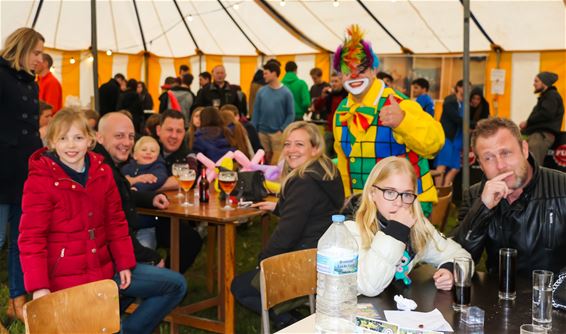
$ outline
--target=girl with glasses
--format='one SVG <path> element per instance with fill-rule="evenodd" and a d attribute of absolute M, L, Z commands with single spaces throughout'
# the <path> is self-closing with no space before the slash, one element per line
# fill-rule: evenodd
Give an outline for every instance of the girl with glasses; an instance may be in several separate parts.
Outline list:
<path fill-rule="evenodd" d="M 346 226 L 355 238 L 359 246 L 358 291 L 367 296 L 377 296 L 394 280 L 401 280 L 406 286 L 412 282 L 407 275 L 418 262 L 428 263 L 438 268 L 433 277 L 437 288 L 441 290 L 451 290 L 453 284 L 452 269 L 452 260 L 456 257 L 466 257 L 471 258 L 470 254 L 454 241 L 444 238 L 425 217 L 417 199 L 417 178 L 413 167 L 406 158 L 388 157 L 378 162 L 369 175 L 360 198 L 360 204 L 355 214 L 355 221 L 346 221 Z"/>

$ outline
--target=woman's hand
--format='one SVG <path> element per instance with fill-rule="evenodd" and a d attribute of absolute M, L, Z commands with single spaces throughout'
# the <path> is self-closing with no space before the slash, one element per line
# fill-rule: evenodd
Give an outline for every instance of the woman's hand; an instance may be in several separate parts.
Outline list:
<path fill-rule="evenodd" d="M 415 224 L 416 220 L 411 208 L 402 206 L 397 212 L 396 212 L 389 215 L 389 220 L 394 220 L 410 228 Z"/>
<path fill-rule="evenodd" d="M 275 208 L 277 203 L 275 202 L 263 201 L 265 202 L 260 202 L 252 204 L 251 207 L 266 211 L 274 211 Z"/>
<path fill-rule="evenodd" d="M 33 292 L 33 298 L 34 300 L 44 296 L 50 293 L 50 290 L 48 289 L 41 289 Z"/>
<path fill-rule="evenodd" d="M 453 285 L 453 276 L 451 272 L 449 270 L 442 268 L 435 272 L 433 276 L 435 283 L 436 288 L 440 290 L 451 290 Z"/>
<path fill-rule="evenodd" d="M 119 288 L 123 290 L 128 288 L 131 282 L 131 271 L 128 269 L 126 269 L 119 272 L 120 279 L 120 283 Z"/>

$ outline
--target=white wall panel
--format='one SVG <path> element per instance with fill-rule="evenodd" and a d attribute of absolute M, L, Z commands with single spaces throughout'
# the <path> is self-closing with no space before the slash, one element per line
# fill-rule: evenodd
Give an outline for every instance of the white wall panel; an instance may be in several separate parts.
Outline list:
<path fill-rule="evenodd" d="M 540 67 L 540 53 L 513 53 L 512 58 L 511 89 L 511 119 L 518 124 L 519 123 L 527 119 L 537 101 L 537 95 L 532 92 L 534 92 L 533 83 L 534 78 L 539 71 Z"/>

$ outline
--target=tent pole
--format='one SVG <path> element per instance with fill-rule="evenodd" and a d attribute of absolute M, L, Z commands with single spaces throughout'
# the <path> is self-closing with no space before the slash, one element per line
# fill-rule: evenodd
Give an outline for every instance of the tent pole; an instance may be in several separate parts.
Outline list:
<path fill-rule="evenodd" d="M 39 4 L 34 17 L 32 25 L 32 29 L 35 29 L 35 26 L 39 17 L 44 0 L 40 0 Z"/>
<path fill-rule="evenodd" d="M 93 77 L 94 99 L 94 106 L 91 108 L 98 112 L 99 106 L 99 102 L 98 79 L 98 59 L 97 36 L 97 27 L 96 4 L 96 0 L 91 0 L 91 50 L 93 58 Z"/>
<path fill-rule="evenodd" d="M 469 48 L 470 44 L 470 0 L 463 0 L 464 10 L 464 20 L 463 24 L 464 32 L 464 43 L 463 47 L 464 53 L 463 65 L 464 83 L 464 99 L 463 103 L 464 105 L 463 128 L 463 145 L 462 192 L 462 199 L 469 187 L 470 167 L 468 155 L 469 154 L 470 136 L 469 126 L 470 112 L 469 104 L 470 96 L 470 52 Z"/>

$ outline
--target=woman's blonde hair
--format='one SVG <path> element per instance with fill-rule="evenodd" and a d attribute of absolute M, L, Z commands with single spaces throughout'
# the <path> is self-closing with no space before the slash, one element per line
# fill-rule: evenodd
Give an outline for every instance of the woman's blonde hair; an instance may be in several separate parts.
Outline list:
<path fill-rule="evenodd" d="M 200 114 L 204 109 L 204 107 L 196 107 L 192 112 L 190 117 L 189 124 L 188 146 L 188 147 L 192 148 L 192 147 L 194 143 L 195 135 L 197 128 L 194 124 L 192 120 L 197 114 L 198 114 L 200 118 Z"/>
<path fill-rule="evenodd" d="M 85 117 L 84 113 L 77 109 L 71 108 L 63 108 L 57 112 L 49 124 L 47 128 L 45 139 L 48 148 L 51 152 L 55 150 L 55 144 L 60 136 L 68 132 L 72 125 L 76 124 L 77 126 L 90 141 L 89 149 L 95 148 L 96 142 L 94 133 L 88 124 L 87 118 Z"/>
<path fill-rule="evenodd" d="M 231 110 L 227 108 L 222 108 L 220 112 L 221 117 L 225 124 L 231 131 L 231 136 L 235 145 L 237 149 L 244 153 L 248 158 L 252 158 L 253 152 L 250 152 L 248 145 L 249 140 L 248 135 L 246 130 L 243 126 L 236 118 Z M 233 125 L 232 129 L 229 125 Z"/>
<path fill-rule="evenodd" d="M 293 131 L 301 129 L 307 132 L 311 146 L 316 150 L 316 154 L 302 165 L 292 170 L 285 159 L 281 179 L 281 194 L 283 192 L 286 181 L 296 176 L 303 177 L 313 163 L 318 162 L 324 171 L 323 180 L 331 180 L 338 176 L 338 170 L 331 160 L 325 155 L 325 143 L 319 128 L 314 124 L 303 121 L 298 121 L 290 124 L 283 132 L 283 144 Z"/>
<path fill-rule="evenodd" d="M 159 155 L 160 147 L 158 141 L 154 138 L 150 136 L 142 136 L 136 143 L 134 147 L 134 151 L 132 152 L 137 153 L 141 148 L 141 146 L 147 143 L 151 143 L 155 144 L 158 148 L 157 154 L 158 153 Z"/>
<path fill-rule="evenodd" d="M 24 70 L 29 73 L 33 74 L 27 63 L 27 57 L 33 50 L 39 41 L 45 42 L 44 37 L 38 32 L 30 28 L 23 27 L 16 30 L 7 37 L 4 44 L 4 48 L 0 52 L 0 57 L 4 58 L 16 71 Z"/>
<path fill-rule="evenodd" d="M 362 249 L 369 249 L 375 235 L 379 230 L 378 213 L 379 211 L 373 199 L 373 195 L 376 190 L 373 186 L 393 175 L 403 175 L 409 177 L 414 187 L 413 191 L 417 194 L 417 177 L 414 169 L 410 162 L 405 158 L 397 157 L 388 157 L 378 162 L 371 171 L 364 186 L 360 201 L 360 205 L 355 215 L 355 219 L 361 232 L 362 242 Z M 419 201 L 415 200 L 412 205 L 412 211 L 417 221 L 410 230 L 411 247 L 417 252 L 423 250 L 428 240 L 431 240 L 432 236 L 431 225 L 427 224 Z"/>

